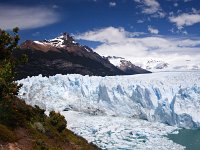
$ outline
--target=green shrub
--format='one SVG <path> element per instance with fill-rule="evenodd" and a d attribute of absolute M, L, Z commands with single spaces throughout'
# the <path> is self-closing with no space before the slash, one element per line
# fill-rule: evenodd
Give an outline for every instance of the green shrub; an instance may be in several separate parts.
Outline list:
<path fill-rule="evenodd" d="M 39 150 L 48 150 L 48 148 L 46 146 L 45 142 L 43 140 L 39 139 L 37 140 L 36 141 L 36 149 Z"/>
<path fill-rule="evenodd" d="M 31 107 L 26 105 L 23 101 L 16 98 L 13 98 L 13 99 L 5 101 L 0 101 L 0 123 L 1 123 L 8 126 L 12 128 L 22 127 L 26 126 L 27 121 L 30 121 L 31 117 L 34 116 L 33 111 Z"/>
<path fill-rule="evenodd" d="M 50 121 L 51 125 L 52 125 L 56 128 L 58 132 L 61 132 L 66 129 L 67 123 L 67 122 L 64 117 L 65 116 L 59 115 L 61 114 L 54 112 L 56 111 L 51 111 L 49 117 L 50 117 Z"/>

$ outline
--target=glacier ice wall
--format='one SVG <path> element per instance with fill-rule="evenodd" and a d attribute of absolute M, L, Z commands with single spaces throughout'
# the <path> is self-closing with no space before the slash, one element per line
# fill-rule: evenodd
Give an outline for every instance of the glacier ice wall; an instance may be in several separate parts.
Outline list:
<path fill-rule="evenodd" d="M 16 82 L 23 84 L 19 92 L 19 96 L 26 101 L 26 103 L 33 105 L 37 105 L 44 109 L 49 110 L 65 111 L 70 110 L 78 111 L 91 114 L 92 115 L 105 115 L 118 116 L 131 117 L 143 119 L 150 121 L 155 121 L 186 128 L 196 128 L 200 127 L 200 72 L 163 72 L 161 73 L 156 73 L 140 75 L 126 76 L 101 77 L 93 76 L 91 77 L 74 74 L 70 75 L 56 75 L 48 78 L 46 77 L 38 76 L 24 79 Z"/>

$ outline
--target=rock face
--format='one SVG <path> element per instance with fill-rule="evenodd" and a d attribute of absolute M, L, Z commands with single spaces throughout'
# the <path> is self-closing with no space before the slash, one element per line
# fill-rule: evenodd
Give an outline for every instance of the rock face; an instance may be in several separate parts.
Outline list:
<path fill-rule="evenodd" d="M 120 66 L 118 68 L 126 73 L 131 75 L 132 74 L 136 74 L 147 73 L 151 73 L 151 72 L 141 68 L 133 64 L 129 61 L 123 60 L 119 61 L 121 62 Z"/>
<path fill-rule="evenodd" d="M 125 58 L 113 56 L 109 56 L 105 58 L 107 59 L 114 65 L 118 68 L 123 71 L 127 74 L 130 75 L 134 74 L 138 74 L 151 73 L 150 71 L 143 69 L 140 67 L 133 64 L 129 61 L 125 60 Z"/>
<path fill-rule="evenodd" d="M 20 45 L 20 50 L 16 50 L 13 54 L 17 57 L 24 53 L 28 55 L 29 60 L 27 64 L 19 66 L 16 70 L 18 74 L 16 79 L 26 78 L 28 76 L 35 76 L 41 74 L 45 76 L 49 76 L 57 74 L 70 74 L 75 73 L 85 75 L 94 75 L 103 76 L 110 75 L 108 76 L 117 75 L 125 75 L 126 73 L 121 70 L 110 63 L 107 59 L 103 58 L 98 54 L 88 47 L 87 46 L 83 46 L 75 42 L 73 38 L 67 34 L 63 34 L 63 35 L 58 37 L 54 39 L 41 41 L 32 41 L 28 40 Z"/>

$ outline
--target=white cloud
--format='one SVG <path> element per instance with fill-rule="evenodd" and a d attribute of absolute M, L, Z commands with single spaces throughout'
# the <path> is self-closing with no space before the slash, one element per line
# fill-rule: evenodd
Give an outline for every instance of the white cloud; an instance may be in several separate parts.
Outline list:
<path fill-rule="evenodd" d="M 184 25 L 185 26 L 190 26 L 197 23 L 200 23 L 200 14 L 194 14 L 196 13 L 191 14 L 187 13 L 184 13 L 178 16 L 175 16 L 169 17 L 170 22 L 175 23 L 179 29 L 182 29 Z"/>
<path fill-rule="evenodd" d="M 175 13 L 171 11 L 172 12 L 169 12 L 170 17 L 171 16 Z"/>
<path fill-rule="evenodd" d="M 152 14 L 159 10 L 160 6 L 158 2 L 154 0 L 145 0 L 144 3 L 146 6 L 146 8 L 144 8 L 143 12 L 147 14 Z"/>
<path fill-rule="evenodd" d="M 159 30 L 154 28 L 150 26 L 148 26 L 148 31 L 153 34 L 158 34 L 159 32 Z"/>
<path fill-rule="evenodd" d="M 200 39 L 194 39 L 174 38 L 157 36 L 145 37 L 139 37 L 129 36 L 133 34 L 132 33 L 127 31 L 122 28 L 119 28 L 110 27 L 102 29 L 101 29 L 80 34 L 75 36 L 78 39 L 80 39 L 92 41 L 98 41 L 103 43 L 94 49 L 95 51 L 104 56 L 118 56 L 126 58 L 144 58 L 153 56 L 156 57 L 165 59 L 166 57 L 170 58 L 175 55 L 181 59 L 183 55 L 187 55 L 192 57 L 197 55 L 199 59 L 200 58 L 200 54 L 199 50 L 200 44 Z"/>
<path fill-rule="evenodd" d="M 54 5 L 51 7 L 55 9 L 59 8 L 58 5 Z"/>
<path fill-rule="evenodd" d="M 106 27 L 108 28 L 104 28 L 96 30 L 86 32 L 82 34 L 79 34 L 74 37 L 77 39 L 82 39 L 92 41 L 97 41 L 105 43 L 117 43 L 121 41 L 122 43 L 126 37 L 130 37 L 139 36 L 145 34 L 144 32 L 128 32 L 123 29 L 125 28 Z"/>
<path fill-rule="evenodd" d="M 153 15 L 151 16 L 153 17 L 158 17 L 162 18 L 165 17 L 165 14 L 161 8 L 159 3 L 155 0 L 133 0 L 138 3 L 139 3 L 141 8 L 142 8 L 142 13 L 147 14 Z"/>
<path fill-rule="evenodd" d="M 115 7 L 116 6 L 116 2 L 110 2 L 109 5 L 111 7 Z"/>
<path fill-rule="evenodd" d="M 191 9 L 194 14 L 199 14 L 200 12 L 200 10 L 198 10 L 194 8 Z"/>
<path fill-rule="evenodd" d="M 17 6 L 1 5 L 0 8 L 0 28 L 7 30 L 12 29 L 12 28 L 17 26 L 18 27 L 21 29 L 29 29 L 41 27 L 49 25 L 57 22 L 59 19 L 58 15 L 55 13 L 53 9 L 52 10 L 45 7 L 33 7 Z"/>
<path fill-rule="evenodd" d="M 188 35 L 188 32 L 186 30 L 178 29 L 171 28 L 169 31 L 172 33 L 183 34 L 184 35 Z"/>
<path fill-rule="evenodd" d="M 174 28 L 172 28 L 169 30 L 171 33 L 175 33 L 175 32 Z"/>
<path fill-rule="evenodd" d="M 188 32 L 186 30 L 182 32 L 183 34 L 188 35 Z"/>
<path fill-rule="evenodd" d="M 137 23 L 144 23 L 144 20 L 137 20 Z"/>
<path fill-rule="evenodd" d="M 108 28 L 98 29 L 100 30 L 89 31 L 82 34 L 76 35 L 77 40 L 78 39 L 82 39 L 92 41 L 97 41 L 107 43 L 112 43 L 116 42 L 123 41 L 126 36 L 126 33 L 124 29 L 122 28 L 106 27 Z"/>
<path fill-rule="evenodd" d="M 189 2 L 193 0 L 191 0 L 184 0 L 184 2 Z"/>
<path fill-rule="evenodd" d="M 178 3 L 174 3 L 174 7 L 178 7 Z"/>

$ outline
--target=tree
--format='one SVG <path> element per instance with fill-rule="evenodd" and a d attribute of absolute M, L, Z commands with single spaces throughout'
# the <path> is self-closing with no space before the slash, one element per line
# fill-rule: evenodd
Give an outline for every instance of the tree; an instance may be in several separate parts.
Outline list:
<path fill-rule="evenodd" d="M 15 72 L 15 66 L 22 62 L 25 62 L 28 58 L 24 55 L 20 56 L 19 60 L 13 56 L 13 52 L 18 49 L 19 36 L 18 33 L 19 29 L 18 28 L 14 28 L 12 33 L 9 33 L 0 29 L 0 123 L 8 124 L 12 126 L 16 126 L 16 124 L 19 124 L 20 119 L 18 118 L 22 118 L 20 123 L 24 121 L 23 120 L 22 113 L 19 113 L 19 107 L 17 108 L 16 96 L 18 92 L 20 86 L 18 85 L 14 82 Z"/>
<path fill-rule="evenodd" d="M 10 34 L 0 29 L 0 101 L 2 100 L 6 100 L 11 99 L 17 94 L 19 87 L 16 83 L 13 82 L 15 75 L 15 66 L 21 62 L 23 62 L 27 60 L 27 57 L 24 55 L 19 59 L 18 60 L 14 58 L 13 53 L 14 50 L 18 49 L 18 43 L 20 38 L 18 34 L 19 29 L 14 27 L 13 32 L 14 33 Z"/>

